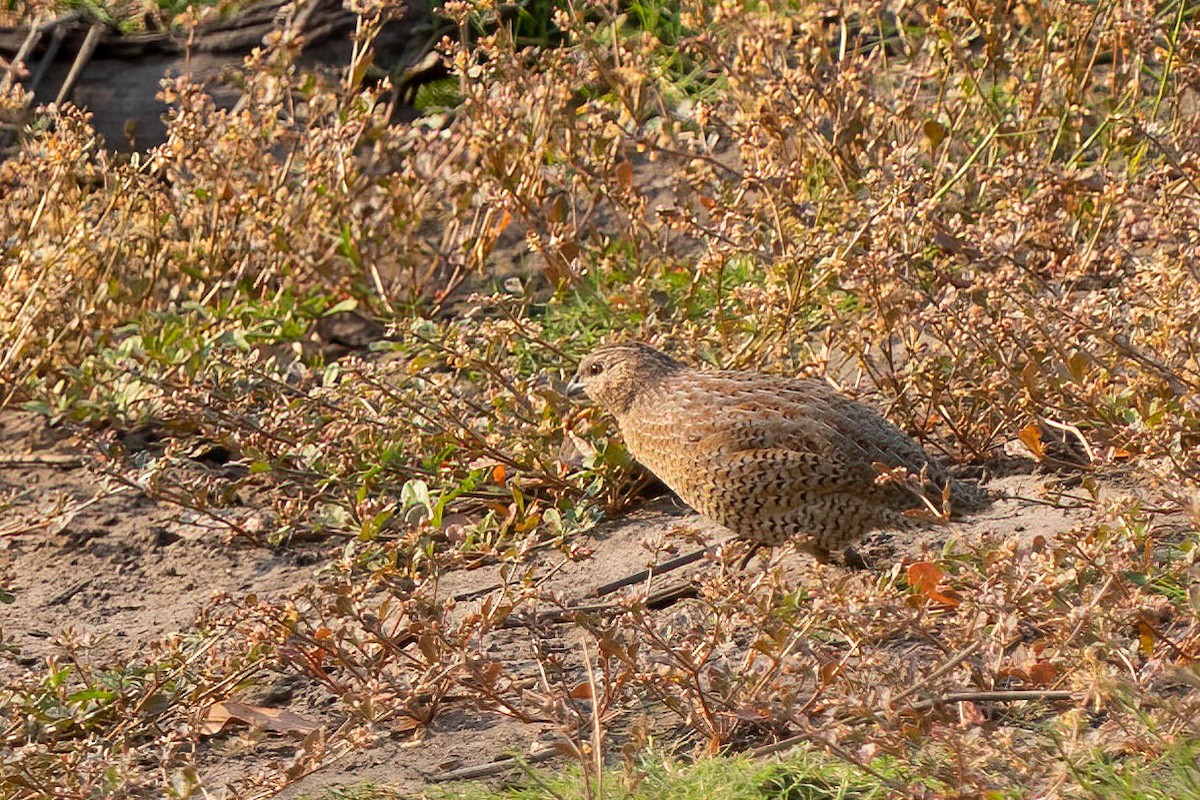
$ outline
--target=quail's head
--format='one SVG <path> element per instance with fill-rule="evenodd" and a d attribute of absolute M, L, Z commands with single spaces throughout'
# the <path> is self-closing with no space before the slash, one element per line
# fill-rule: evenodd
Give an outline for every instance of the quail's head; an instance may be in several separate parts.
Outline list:
<path fill-rule="evenodd" d="M 582 393 L 606 410 L 619 416 L 628 410 L 640 392 L 684 368 L 682 364 L 650 346 L 639 343 L 603 345 L 584 358 L 568 386 L 568 394 L 573 397 Z"/>

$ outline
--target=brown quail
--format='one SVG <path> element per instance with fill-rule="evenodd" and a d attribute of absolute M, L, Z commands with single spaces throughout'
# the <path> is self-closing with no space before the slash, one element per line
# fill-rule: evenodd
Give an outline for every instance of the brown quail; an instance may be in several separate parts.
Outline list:
<path fill-rule="evenodd" d="M 882 470 L 903 467 L 913 476 L 925 475 L 924 492 L 939 506 L 943 487 L 949 486 L 950 508 L 956 512 L 976 510 L 987 504 L 987 494 L 975 486 L 955 481 L 914 440 L 865 405 L 847 397 L 820 380 L 728 371 L 695 370 L 644 343 L 604 345 L 585 357 L 569 387 L 569 394 L 583 393 L 615 417 L 630 453 L 697 511 L 752 542 L 772 546 L 792 539 L 823 561 L 875 528 L 906 528 L 927 523 L 929 517 L 904 513 L 925 505 L 910 483 L 878 480 Z"/>

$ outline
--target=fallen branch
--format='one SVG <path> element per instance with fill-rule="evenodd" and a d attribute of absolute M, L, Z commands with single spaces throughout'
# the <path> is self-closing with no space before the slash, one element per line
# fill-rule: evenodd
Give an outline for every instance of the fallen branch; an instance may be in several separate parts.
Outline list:
<path fill-rule="evenodd" d="M 52 466 L 67 469 L 74 469 L 82 466 L 84 462 L 82 457 L 63 454 L 36 454 L 16 455 L 0 454 L 0 468 L 14 468 L 44 466 Z"/>
<path fill-rule="evenodd" d="M 570 622 L 578 613 L 617 613 L 625 610 L 625 605 L 614 603 L 594 603 L 566 607 L 530 614 L 513 614 L 501 624 L 500 628 L 528 627 L 537 624 L 559 624 Z M 659 589 L 647 595 L 644 601 L 647 608 L 654 610 L 666 607 L 682 599 L 697 596 L 697 588 L 691 582 L 680 582 Z"/>
<path fill-rule="evenodd" d="M 920 711 L 947 704 L 958 702 L 1012 702 L 1032 700 L 1058 701 L 1075 699 L 1076 693 L 1065 690 L 1009 690 L 1005 691 L 972 691 L 952 692 L 940 697 L 921 701 L 908 707 L 908 710 Z"/>
<path fill-rule="evenodd" d="M 979 640 L 956 653 L 922 680 L 895 696 L 891 701 L 892 707 L 903 698 L 910 696 L 952 670 L 972 655 L 982 647 L 983 641 Z"/>
<path fill-rule="evenodd" d="M 642 571 L 603 585 L 597 588 L 594 593 L 596 597 L 603 597 L 627 586 L 633 585 L 644 582 L 655 576 L 663 574 L 698 561 L 714 550 L 715 545 L 704 549 L 683 555 L 654 566 Z"/>
<path fill-rule="evenodd" d="M 79 50 L 67 76 L 61 85 L 55 101 L 59 105 L 70 99 L 76 84 L 84 69 L 93 56 L 101 35 L 106 29 L 103 24 L 95 23 L 90 28 L 82 45 Z"/>
<path fill-rule="evenodd" d="M 463 780 L 470 780 L 493 776 L 514 769 L 518 769 L 525 765 L 534 764 L 546 761 L 563 752 L 559 749 L 554 747 L 548 747 L 525 756 L 504 758 L 485 764 L 468 766 L 435 775 L 429 777 L 430 782 L 443 782 Z"/>

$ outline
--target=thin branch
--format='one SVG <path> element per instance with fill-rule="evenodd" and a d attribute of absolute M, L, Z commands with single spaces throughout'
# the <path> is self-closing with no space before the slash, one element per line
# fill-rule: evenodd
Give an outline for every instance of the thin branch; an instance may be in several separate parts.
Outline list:
<path fill-rule="evenodd" d="M 1009 690 L 1007 691 L 972 691 L 952 692 L 942 696 L 921 701 L 909 706 L 907 710 L 918 711 L 926 710 L 939 706 L 959 702 L 1012 702 L 1038 700 L 1047 701 L 1056 701 L 1077 700 L 1078 696 L 1075 692 L 1064 690 Z"/>

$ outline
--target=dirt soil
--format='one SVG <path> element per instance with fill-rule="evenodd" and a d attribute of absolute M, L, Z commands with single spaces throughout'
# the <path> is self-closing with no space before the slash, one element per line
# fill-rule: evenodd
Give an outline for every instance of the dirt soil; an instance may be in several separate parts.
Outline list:
<path fill-rule="evenodd" d="M 28 670 L 41 671 L 47 658 L 63 653 L 70 641 L 92 642 L 95 651 L 130 661 L 157 639 L 188 630 L 215 596 L 254 593 L 266 601 L 283 599 L 314 580 L 317 569 L 340 549 L 341 543 L 294 545 L 280 552 L 230 541 L 224 533 L 128 489 L 117 492 L 85 467 L 85 458 L 65 433 L 50 430 L 30 415 L 10 411 L 0 414 L 0 492 L 13 495 L 9 507 L 0 506 L 0 583 L 15 595 L 16 603 L 0 606 L 0 631 L 21 649 L 15 658 L 0 660 L 0 683 Z M 309 795 L 331 786 L 373 781 L 405 792 L 418 790 L 438 774 L 518 753 L 531 754 L 554 735 L 550 729 L 463 707 L 442 713 L 420 739 L 382 737 L 365 748 L 349 750 L 343 757 L 289 787 L 282 796 Z M 596 587 L 639 571 L 655 558 L 646 543 L 666 544 L 676 552 L 694 551 L 697 532 L 714 537 L 709 525 L 666 496 L 622 518 L 605 523 L 589 534 L 588 557 L 572 561 L 557 553 L 534 556 L 533 572 L 546 576 L 543 587 L 576 602 L 595 602 Z M 1036 498 L 1049 476 L 1018 473 L 989 481 L 989 489 L 1013 495 L 973 518 L 899 544 L 882 536 L 864 549 L 868 558 L 889 566 L 895 558 L 934 555 L 949 534 L 965 541 L 978 537 L 1054 537 L 1084 522 L 1087 510 L 1060 508 L 1023 498 Z M 286 736 L 246 732 L 244 728 L 212 736 L 203 755 L 205 786 L 240 782 L 255 773 L 270 772 L 293 752 L 297 742 Z M 237 696 L 245 702 L 288 708 L 335 730 L 340 723 L 320 689 L 295 676 L 279 675 L 276 682 Z M 462 598 L 462 614 L 474 608 L 501 579 L 501 566 L 444 575 L 438 592 Z M 820 568 L 807 556 L 782 547 L 769 557 L 797 575 Z M 509 640 L 499 635 L 492 645 L 527 659 L 531 644 L 528 630 L 514 629 Z M 714 567 L 710 559 L 655 580 L 686 582 L 688 574 Z M 873 580 L 869 571 L 846 574 L 846 580 Z M 63 513 L 51 512 L 65 502 Z"/>

